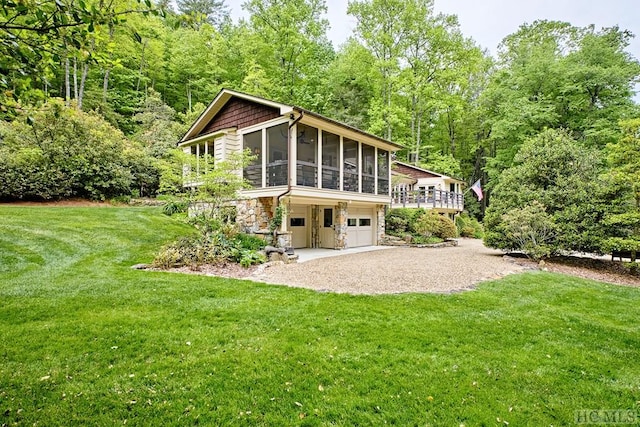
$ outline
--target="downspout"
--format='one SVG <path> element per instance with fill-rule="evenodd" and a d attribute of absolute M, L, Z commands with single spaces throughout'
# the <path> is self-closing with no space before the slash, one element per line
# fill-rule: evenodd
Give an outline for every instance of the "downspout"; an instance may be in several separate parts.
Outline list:
<path fill-rule="evenodd" d="M 291 129 L 304 117 L 304 112 L 300 110 L 300 115 L 288 126 L 287 137 L 288 161 L 290 166 L 292 161 L 291 154 Z M 277 196 L 276 208 L 280 206 L 281 199 L 290 193 L 292 189 L 291 176 L 292 176 L 290 168 L 288 168 L 287 186 L 287 190 L 281 194 Z M 276 241 L 277 235 L 277 230 L 274 230 L 274 242 Z M 293 118 L 293 112 L 290 117 Z"/>

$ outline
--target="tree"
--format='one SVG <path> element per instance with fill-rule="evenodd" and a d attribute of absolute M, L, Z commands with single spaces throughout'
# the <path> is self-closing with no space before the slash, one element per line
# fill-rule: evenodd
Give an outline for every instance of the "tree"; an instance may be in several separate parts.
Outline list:
<path fill-rule="evenodd" d="M 51 69 L 61 62 L 68 64 L 66 58 L 72 58 L 80 52 L 82 48 L 90 45 L 91 36 L 99 26 L 110 26 L 117 25 L 128 15 L 135 13 L 145 14 L 157 13 L 149 0 L 144 0 L 143 6 L 137 1 L 122 3 L 113 2 L 73 0 L 45 0 L 38 2 L 29 2 L 10 0 L 0 0 L 0 59 L 0 95 L 0 103 L 3 107 L 4 114 L 10 113 L 11 98 L 16 100 L 25 95 L 34 96 L 30 91 L 34 88 L 48 93 L 48 76 Z M 84 53 L 91 54 L 90 50 L 84 49 Z M 9 96 L 4 94 L 8 90 Z"/>
<path fill-rule="evenodd" d="M 632 261 L 635 261 L 640 251 L 640 119 L 636 118 L 621 123 L 624 134 L 620 141 L 607 145 L 608 160 L 611 168 L 608 174 L 611 184 L 619 190 L 619 196 L 620 208 L 617 212 L 613 210 L 607 217 L 605 222 L 610 228 L 609 232 L 610 237 L 604 247 L 609 251 L 626 251 L 631 253 Z"/>
<path fill-rule="evenodd" d="M 333 57 L 333 49 L 326 36 L 328 21 L 323 16 L 327 12 L 325 0 L 248 0 L 243 3 L 243 8 L 250 13 L 251 28 L 261 41 L 260 45 L 261 53 L 258 57 L 266 60 L 259 65 L 274 83 L 272 87 L 273 93 L 271 97 L 283 101 L 296 104 L 321 112 L 321 103 L 317 98 L 317 88 L 326 66 Z"/>
<path fill-rule="evenodd" d="M 485 221 L 486 232 L 485 243 L 491 247 L 507 250 L 522 250 L 534 257 L 551 255 L 563 251 L 599 252 L 602 247 L 602 240 L 605 236 L 605 231 L 601 225 L 606 215 L 614 205 L 615 193 L 600 178 L 602 167 L 601 157 L 598 151 L 578 143 L 566 131 L 548 129 L 524 142 L 515 158 L 515 164 L 501 173 L 494 190 L 492 202 L 486 212 Z"/>
<path fill-rule="evenodd" d="M 524 25 L 515 33 L 505 38 L 500 47 L 500 55 L 496 70 L 482 99 L 490 132 L 485 145 L 488 155 L 487 170 L 492 180 L 503 170 L 512 165 L 515 154 L 526 139 L 536 135 L 546 128 L 564 129 L 581 144 L 600 148 L 620 138 L 619 120 L 636 115 L 637 109 L 632 99 L 634 85 L 640 75 L 640 63 L 623 50 L 628 46 L 631 35 L 616 28 L 606 28 L 597 32 L 593 27 L 577 28 L 567 23 L 548 21 L 537 21 L 530 25 Z"/>
<path fill-rule="evenodd" d="M 187 16 L 196 28 L 200 27 L 205 22 L 210 24 L 217 28 L 221 27 L 225 21 L 229 20 L 229 9 L 224 0 L 177 0 L 176 2 L 179 12 Z"/>

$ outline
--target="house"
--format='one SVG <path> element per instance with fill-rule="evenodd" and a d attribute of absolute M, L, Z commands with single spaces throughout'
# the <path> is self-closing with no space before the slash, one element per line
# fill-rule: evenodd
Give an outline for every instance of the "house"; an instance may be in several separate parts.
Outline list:
<path fill-rule="evenodd" d="M 302 108 L 277 102 L 235 91 L 223 89 L 190 128 L 178 144 L 185 152 L 200 157 L 223 160 L 231 154 L 249 149 L 256 158 L 240 172 L 252 187 L 241 192 L 236 203 L 237 221 L 245 232 L 268 234 L 269 222 L 279 205 L 285 205 L 285 216 L 278 234 L 280 246 L 344 249 L 348 247 L 376 245 L 384 232 L 384 214 L 391 197 L 391 154 L 401 147 L 394 143 Z"/>
<path fill-rule="evenodd" d="M 451 218 L 464 210 L 464 199 L 462 191 L 463 181 L 406 163 L 395 161 L 392 165 L 392 207 L 403 207 L 432 209 L 442 214 L 446 214 Z"/>

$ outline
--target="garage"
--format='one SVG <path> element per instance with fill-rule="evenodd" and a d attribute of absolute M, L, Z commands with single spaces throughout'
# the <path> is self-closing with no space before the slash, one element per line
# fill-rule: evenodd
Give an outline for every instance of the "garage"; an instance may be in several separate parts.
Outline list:
<path fill-rule="evenodd" d="M 349 247 L 354 247 L 374 245 L 373 224 L 373 210 L 366 208 L 356 208 L 352 209 L 349 209 L 347 220 L 347 241 Z"/>

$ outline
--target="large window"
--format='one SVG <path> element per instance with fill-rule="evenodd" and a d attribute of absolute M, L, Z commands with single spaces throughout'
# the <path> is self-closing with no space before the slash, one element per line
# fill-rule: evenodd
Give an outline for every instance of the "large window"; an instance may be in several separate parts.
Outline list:
<path fill-rule="evenodd" d="M 389 153 L 384 150 L 378 149 L 378 195 L 385 195 L 389 194 Z"/>
<path fill-rule="evenodd" d="M 362 158 L 363 156 L 362 165 L 362 192 L 366 193 L 375 194 L 375 148 L 371 146 L 363 144 L 362 147 Z"/>
<path fill-rule="evenodd" d="M 358 143 L 359 142 L 345 138 L 343 141 L 343 171 L 344 175 L 343 182 L 343 190 L 346 191 L 359 192 L 358 181 L 358 164 L 359 160 Z"/>
<path fill-rule="evenodd" d="M 327 132 L 323 132 L 322 137 L 322 187 L 328 189 L 339 189 L 339 178 L 340 180 L 339 162 L 340 136 Z"/>
<path fill-rule="evenodd" d="M 287 136 L 288 130 L 288 124 L 284 123 L 267 129 L 267 151 L 268 155 L 267 160 L 267 186 L 278 186 L 287 185 L 288 175 L 288 140 Z"/>
<path fill-rule="evenodd" d="M 311 187 L 317 187 L 317 174 L 318 164 L 317 159 L 318 129 L 304 124 L 297 124 L 297 131 L 297 185 Z"/>
<path fill-rule="evenodd" d="M 243 174 L 244 178 L 254 187 L 262 187 L 262 131 L 256 131 L 256 132 L 245 134 L 243 138 L 243 148 L 251 151 L 251 153 L 254 158 L 244 169 Z"/>

